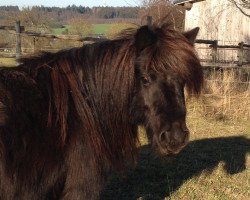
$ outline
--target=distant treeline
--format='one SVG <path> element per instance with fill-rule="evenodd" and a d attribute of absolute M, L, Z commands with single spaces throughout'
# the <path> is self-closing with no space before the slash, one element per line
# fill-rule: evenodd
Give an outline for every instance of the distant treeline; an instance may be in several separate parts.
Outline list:
<path fill-rule="evenodd" d="M 27 9 L 48 13 L 53 13 L 58 16 L 63 14 L 67 14 L 72 13 L 85 15 L 90 16 L 92 16 L 96 18 L 106 19 L 121 18 L 137 18 L 140 8 L 138 7 L 93 7 L 93 8 L 81 6 L 72 5 L 64 8 L 56 7 L 35 6 Z M 20 12 L 19 7 L 17 6 L 0 6 L 0 13 L 1 11 Z"/>
<path fill-rule="evenodd" d="M 19 7 L 17 6 L 0 6 L 0 11 L 19 11 Z"/>

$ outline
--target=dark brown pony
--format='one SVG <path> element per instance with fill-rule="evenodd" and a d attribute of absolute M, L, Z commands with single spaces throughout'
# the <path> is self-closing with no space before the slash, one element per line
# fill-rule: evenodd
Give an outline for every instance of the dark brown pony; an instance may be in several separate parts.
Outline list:
<path fill-rule="evenodd" d="M 49 199 L 92 200 L 99 199 L 99 195 L 105 182 L 107 173 L 111 170 L 122 170 L 128 163 L 135 163 L 138 145 L 137 132 L 137 126 L 141 124 L 145 126 L 155 148 L 161 154 L 176 154 L 187 144 L 189 134 L 185 121 L 186 114 L 184 94 L 184 86 L 193 94 L 199 94 L 203 80 L 201 66 L 193 47 L 193 43 L 198 32 L 197 28 L 183 34 L 174 30 L 169 26 L 164 24 L 160 26 L 143 26 L 135 30 L 126 31 L 117 39 L 109 40 L 55 53 L 46 53 L 40 56 L 21 60 L 22 65 L 12 68 L 0 68 L 0 199 L 7 200 Z"/>

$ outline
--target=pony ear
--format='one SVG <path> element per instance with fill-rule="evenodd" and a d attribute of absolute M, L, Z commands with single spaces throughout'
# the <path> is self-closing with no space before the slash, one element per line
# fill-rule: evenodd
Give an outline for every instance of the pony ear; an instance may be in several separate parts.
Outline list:
<path fill-rule="evenodd" d="M 184 37 L 185 36 L 193 45 L 195 41 L 198 34 L 200 28 L 198 27 L 195 28 L 189 31 L 183 33 Z"/>
<path fill-rule="evenodd" d="M 153 44 L 157 39 L 157 37 L 155 33 L 151 30 L 149 26 L 142 26 L 142 27 L 138 29 L 135 35 L 135 46 L 138 53 L 140 52 L 147 47 Z"/>

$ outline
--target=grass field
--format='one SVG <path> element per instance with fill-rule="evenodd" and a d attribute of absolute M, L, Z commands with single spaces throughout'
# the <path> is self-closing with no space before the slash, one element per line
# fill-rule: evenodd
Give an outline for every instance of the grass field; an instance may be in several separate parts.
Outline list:
<path fill-rule="evenodd" d="M 53 34 L 63 34 L 63 33 L 66 29 L 70 29 L 70 26 L 69 25 L 65 25 L 64 28 L 55 28 L 52 30 Z"/>
<path fill-rule="evenodd" d="M 6 67 L 11 66 L 17 65 L 16 64 L 15 58 L 0 58 L 0 66 L 8 66 Z"/>
<path fill-rule="evenodd" d="M 110 28 L 112 27 L 112 24 L 94 24 L 93 27 L 94 34 L 105 34 L 109 29 Z M 71 26 L 67 25 L 63 28 L 57 28 L 53 29 L 53 33 L 56 34 L 63 34 L 63 33 L 66 29 L 70 29 L 70 27 Z"/>
<path fill-rule="evenodd" d="M 112 24 L 96 24 L 92 27 L 94 27 L 94 33 L 97 34 L 105 34 L 112 26 Z"/>
<path fill-rule="evenodd" d="M 191 134 L 191 142 L 179 155 L 171 157 L 159 158 L 154 154 L 143 135 L 141 140 L 144 145 L 140 148 L 140 157 L 138 165 L 135 169 L 130 169 L 127 176 L 114 176 L 110 181 L 103 195 L 103 199 L 108 200 L 114 199 L 125 200 L 172 200 L 250 200 L 250 125 L 248 121 L 235 121 L 231 120 L 221 121 L 217 121 L 211 118 L 206 118 L 198 112 L 189 108 L 188 124 Z"/>

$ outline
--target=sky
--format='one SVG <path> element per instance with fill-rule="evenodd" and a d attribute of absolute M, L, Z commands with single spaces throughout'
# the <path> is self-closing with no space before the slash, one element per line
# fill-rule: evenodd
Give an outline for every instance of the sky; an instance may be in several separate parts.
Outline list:
<path fill-rule="evenodd" d="M 40 5 L 52 7 L 53 6 L 61 7 L 65 7 L 69 5 L 73 5 L 74 4 L 78 6 L 81 5 L 86 7 L 86 6 L 90 7 L 97 6 L 139 6 L 141 1 L 139 0 L 39 0 L 41 1 L 35 0 L 0 0 L 0 6 L 5 6 L 9 5 L 16 6 L 16 5 L 20 7 L 19 8 L 30 6 L 35 6 L 33 5 L 42 6 Z"/>

